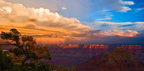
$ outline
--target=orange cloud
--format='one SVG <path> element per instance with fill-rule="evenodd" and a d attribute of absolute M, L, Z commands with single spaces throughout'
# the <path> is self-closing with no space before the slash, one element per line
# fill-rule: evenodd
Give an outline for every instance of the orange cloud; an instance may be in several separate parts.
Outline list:
<path fill-rule="evenodd" d="M 104 31 L 92 33 L 87 33 L 90 31 L 91 31 L 95 30 L 90 27 L 82 24 L 81 23 L 78 19 L 74 18 L 70 18 L 64 17 L 56 12 L 55 13 L 50 11 L 49 9 L 39 8 L 40 9 L 32 8 L 28 8 L 21 4 L 14 4 L 0 0 L 0 31 L 9 31 L 9 29 L 14 28 L 18 29 L 22 34 L 23 35 L 29 35 L 34 36 L 36 37 L 38 41 L 45 43 L 62 43 L 66 42 L 65 39 L 69 39 L 69 41 L 75 41 L 73 40 L 79 41 L 83 39 L 93 37 L 93 38 L 97 38 L 97 36 L 105 37 L 106 36 L 120 36 L 129 37 L 133 37 L 138 34 L 138 32 L 130 30 L 124 30 L 126 31 L 119 30 L 115 30 L 108 32 L 110 31 Z"/>

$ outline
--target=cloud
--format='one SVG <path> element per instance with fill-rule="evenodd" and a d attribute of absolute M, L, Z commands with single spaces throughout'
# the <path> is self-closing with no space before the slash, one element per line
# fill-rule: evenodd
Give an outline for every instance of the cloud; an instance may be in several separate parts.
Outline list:
<path fill-rule="evenodd" d="M 50 12 L 50 10 L 49 9 L 39 8 L 38 9 L 34 8 L 28 8 L 24 6 L 21 4 L 14 4 L 1 0 L 0 3 L 0 19 L 1 17 L 0 23 L 0 27 L 1 25 L 0 31 L 7 31 L 12 28 L 16 28 L 24 35 L 29 35 L 34 36 L 38 38 L 40 37 L 57 38 L 62 38 L 62 39 L 66 38 L 70 38 L 74 37 L 70 35 L 74 34 L 84 33 L 90 30 L 92 29 L 88 26 L 82 25 L 78 19 L 74 18 L 70 18 L 64 17 L 56 12 Z"/>
<path fill-rule="evenodd" d="M 133 11 L 136 13 L 138 13 L 144 10 L 144 8 L 137 8 Z"/>
<path fill-rule="evenodd" d="M 113 18 L 103 18 L 101 19 L 95 19 L 98 21 L 105 20 L 109 20 Z"/>
<path fill-rule="evenodd" d="M 134 5 L 135 3 L 131 1 L 124 1 L 120 0 L 121 3 L 125 5 Z"/>
<path fill-rule="evenodd" d="M 106 30 L 116 30 L 114 29 L 121 30 L 133 30 L 141 32 L 144 31 L 144 28 L 141 27 L 144 26 L 144 22 L 108 22 L 100 21 L 96 20 L 96 21 L 92 23 L 96 25 L 92 27 L 96 27 L 94 28 L 99 29 L 103 30 L 101 29 Z"/>
<path fill-rule="evenodd" d="M 106 31 L 102 30 L 92 30 L 86 33 L 78 34 L 75 34 L 71 35 L 82 39 L 89 39 L 87 38 L 92 39 L 96 39 L 108 37 L 114 37 L 121 38 L 119 37 L 125 38 L 123 37 L 129 38 L 130 37 L 134 37 L 139 34 L 139 32 L 131 30 L 110 30 Z"/>
<path fill-rule="evenodd" d="M 41 23 L 42 23 L 46 23 L 42 25 L 53 26 L 57 26 L 65 28 L 67 28 L 65 27 L 69 28 L 73 27 L 73 29 L 89 29 L 89 27 L 81 24 L 80 21 L 75 18 L 67 18 L 60 15 L 56 12 L 55 13 L 51 12 L 50 11 L 49 9 L 39 8 L 40 9 L 31 8 L 27 8 L 25 7 L 21 4 L 12 4 L 7 2 L 1 1 L 0 3 L 2 7 L 0 13 L 6 17 L 8 17 L 6 18 L 13 22 L 28 22 L 33 19 L 35 19 L 35 20 L 40 22 L 40 23 L 36 22 L 36 25 L 41 25 Z M 2 16 L 1 16 L 2 18 L 4 17 Z"/>
<path fill-rule="evenodd" d="M 140 34 L 136 31 L 128 30 L 115 30 L 105 31 L 99 30 L 92 33 L 91 31 L 91 34 L 94 34 L 91 36 L 96 37 L 102 37 L 109 36 L 113 36 L 126 37 L 133 37 L 137 35 L 138 34 Z M 90 36 L 92 35 L 88 36 L 88 37 L 92 37 Z"/>
<path fill-rule="evenodd" d="M 122 12 L 126 12 L 132 9 L 128 7 L 122 7 L 122 9 L 118 11 Z"/>
<path fill-rule="evenodd" d="M 121 44 L 124 45 L 125 44 L 130 45 L 128 44 L 135 45 L 141 45 L 142 44 L 143 46 L 144 42 L 144 36 L 143 38 L 144 34 L 144 33 L 140 33 L 138 34 L 134 37 L 126 37 L 112 36 L 107 36 L 99 38 L 92 38 L 94 39 L 88 38 L 84 39 L 71 42 L 69 41 L 70 39 L 65 40 L 67 44 L 71 43 L 76 44 L 78 43 L 83 44 L 113 44 L 111 45 L 115 44 L 113 45 L 117 44 Z"/>
<path fill-rule="evenodd" d="M 92 39 L 102 38 L 111 36 L 124 37 L 135 37 L 138 33 L 137 31 L 127 30 L 120 30 L 110 29 L 106 31 L 104 30 L 100 30 L 98 31 L 94 29 L 89 26 L 83 25 L 78 19 L 74 18 L 68 18 L 63 16 L 56 12 L 52 12 L 48 9 L 44 8 L 33 8 L 25 7 L 24 5 L 20 4 L 16 4 L 8 2 L 6 2 L 2 0 L 0 0 L 0 31 L 7 31 L 12 28 L 15 28 L 19 30 L 22 34 L 23 35 L 30 35 L 36 37 L 39 42 L 43 40 L 43 42 L 50 43 L 54 42 L 58 43 L 58 42 L 62 43 L 66 43 L 68 39 L 70 41 L 68 42 L 80 41 L 91 38 Z M 116 23 L 106 22 L 96 22 L 100 24 L 99 26 L 106 23 L 107 25 L 111 25 L 108 27 L 112 27 L 110 26 Z M 78 2 L 77 4 L 76 2 L 76 6 L 80 3 Z M 109 18 L 103 18 L 106 19 L 111 19 Z M 127 24 L 132 24 L 128 22 Z M 54 41 L 49 41 L 49 40 L 53 40 Z M 73 4 L 75 4 L 75 0 Z M 44 40 L 42 39 L 47 38 Z M 80 2 L 82 1 L 80 0 L 79 0 Z M 118 24 L 123 24 L 121 23 L 120 23 Z M 68 7 L 67 10 L 69 9 Z M 87 2 L 89 2 L 88 0 Z M 87 4 L 86 2 L 85 4 Z M 65 7 L 64 5 L 63 7 Z M 82 7 L 81 5 L 80 7 Z M 116 26 L 117 28 L 117 25 Z"/>
<path fill-rule="evenodd" d="M 127 10 L 131 10 L 131 8 L 126 5 L 134 5 L 134 2 L 133 1 L 129 1 L 117 0 L 97 0 L 99 1 L 95 1 L 93 2 L 97 5 L 101 5 L 97 7 L 101 8 L 99 9 L 105 9 L 117 11 L 124 12 L 129 11 Z M 124 9 L 126 11 L 123 11 Z M 122 11 L 121 11 L 121 10 L 122 10 Z"/>
<path fill-rule="evenodd" d="M 137 8 L 138 9 L 135 9 L 139 11 L 144 10 L 144 8 Z"/>
<path fill-rule="evenodd" d="M 87 15 L 89 15 L 89 13 L 90 13 L 103 10 L 104 9 L 106 9 L 110 11 L 114 10 L 112 11 L 122 12 L 126 12 L 132 9 L 127 5 L 132 5 L 136 4 L 132 1 L 116 0 L 37 0 L 34 2 L 30 0 L 29 1 L 21 0 L 23 1 L 17 0 L 12 0 L 14 1 L 9 0 L 5 0 L 7 1 L 15 3 L 21 3 L 27 6 L 28 7 L 33 7 L 38 8 L 42 7 L 50 9 L 53 12 L 58 12 L 63 15 L 69 17 L 76 17 L 78 18 L 83 17 Z M 65 10 L 66 8 L 66 11 L 64 12 L 61 10 Z"/>
<path fill-rule="evenodd" d="M 108 35 L 112 36 L 111 35 L 124 37 L 133 37 L 137 35 L 139 33 L 137 31 L 127 30 L 124 31 L 120 30 L 114 30 L 109 33 L 112 33 Z"/>
<path fill-rule="evenodd" d="M 124 45 L 125 44 L 130 45 L 128 44 L 135 45 L 143 45 L 144 43 L 144 36 L 143 38 L 144 34 L 144 33 L 141 33 L 136 36 L 134 37 L 120 37 L 114 36 L 116 37 L 113 36 L 105 37 L 94 39 L 89 39 L 91 38 L 83 39 L 82 41 L 78 41 L 76 42 L 81 42 L 83 44 L 120 44 Z"/>
<path fill-rule="evenodd" d="M 66 10 L 68 8 L 62 7 L 62 10 Z"/>

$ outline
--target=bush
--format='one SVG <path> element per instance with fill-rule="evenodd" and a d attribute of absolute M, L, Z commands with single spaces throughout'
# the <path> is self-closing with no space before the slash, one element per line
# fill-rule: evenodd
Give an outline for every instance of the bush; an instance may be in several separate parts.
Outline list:
<path fill-rule="evenodd" d="M 1 70 L 12 70 L 12 69 L 14 65 L 10 59 L 3 53 L 1 47 L 0 49 L 0 60 L 1 58 L 0 62 L 0 66 Z"/>
<path fill-rule="evenodd" d="M 16 55 L 16 56 L 21 55 L 23 54 L 22 50 L 19 49 L 19 48 L 16 48 L 8 50 Z"/>

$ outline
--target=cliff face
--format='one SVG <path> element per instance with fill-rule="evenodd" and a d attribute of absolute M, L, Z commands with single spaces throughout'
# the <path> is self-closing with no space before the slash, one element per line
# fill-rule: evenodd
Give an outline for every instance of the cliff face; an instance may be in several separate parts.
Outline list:
<path fill-rule="evenodd" d="M 81 46 L 78 44 L 59 44 L 58 47 L 63 48 L 79 48 Z"/>
<path fill-rule="evenodd" d="M 94 44 L 58 44 L 56 45 L 47 45 L 45 46 L 49 47 L 50 52 L 52 59 L 53 60 L 47 62 L 50 63 L 57 65 L 72 66 L 76 64 L 87 60 L 91 58 L 91 57 L 94 58 L 96 57 L 97 59 L 94 60 L 97 60 L 99 58 L 94 55 L 102 55 L 107 53 L 108 52 L 113 51 L 115 47 L 120 47 L 126 50 L 126 51 L 130 51 L 137 59 L 139 61 L 140 61 L 144 62 L 144 45 L 110 45 Z M 4 49 L 17 48 L 12 46 L 7 45 L 0 45 L 0 46 L 4 47 L 2 48 Z M 38 47 L 41 47 L 41 45 L 38 45 Z"/>
<path fill-rule="evenodd" d="M 57 65 L 72 66 L 78 63 L 85 61 L 89 59 L 93 56 L 106 54 L 108 52 L 113 51 L 115 47 L 120 47 L 126 50 L 126 51 L 130 51 L 137 59 L 139 61 L 143 61 L 144 63 L 144 45 L 110 45 L 94 44 L 60 44 L 56 45 L 51 45 L 46 47 L 49 47 L 50 53 L 52 57 L 52 60 L 47 62 L 50 63 Z"/>
<path fill-rule="evenodd" d="M 100 71 L 107 71 L 105 70 L 112 71 L 136 71 L 136 67 L 140 65 L 139 64 L 135 57 L 132 55 L 132 53 L 125 50 L 121 48 L 115 48 L 114 51 L 108 52 L 107 54 L 102 57 L 102 62 L 98 68 L 95 70 Z"/>
<path fill-rule="evenodd" d="M 137 63 L 137 61 L 135 57 L 134 58 L 134 54 L 133 56 L 132 53 L 121 48 L 116 48 L 112 51 L 107 53 L 108 54 L 103 55 L 105 56 L 101 59 L 107 63 L 117 63 L 115 62 L 122 63 L 133 63 L 131 62 Z"/>
<path fill-rule="evenodd" d="M 91 57 L 91 56 L 104 54 L 111 51 L 116 47 L 120 47 L 126 50 L 131 52 L 139 61 L 143 61 L 144 63 L 144 45 L 109 45 L 95 44 L 60 44 L 53 46 L 49 46 L 51 47 L 50 52 L 51 50 L 51 54 L 59 53 L 68 54 L 75 53 L 75 55 L 85 55 Z"/>
<path fill-rule="evenodd" d="M 115 48 L 113 51 L 109 52 L 106 54 L 92 57 L 90 60 L 80 63 L 76 65 L 77 69 L 77 71 L 144 71 L 144 65 L 136 60 L 136 59 L 132 54 L 132 53 L 121 48 Z"/>

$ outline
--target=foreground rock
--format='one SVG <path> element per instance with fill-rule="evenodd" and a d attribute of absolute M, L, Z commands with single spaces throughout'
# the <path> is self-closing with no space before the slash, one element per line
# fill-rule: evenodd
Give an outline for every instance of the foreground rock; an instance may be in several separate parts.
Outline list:
<path fill-rule="evenodd" d="M 77 71 L 144 71 L 144 64 L 136 60 L 136 59 L 132 54 L 132 53 L 125 50 L 121 48 L 115 48 L 114 50 L 103 55 L 95 56 L 93 57 L 89 60 L 75 65 L 77 69 Z"/>

